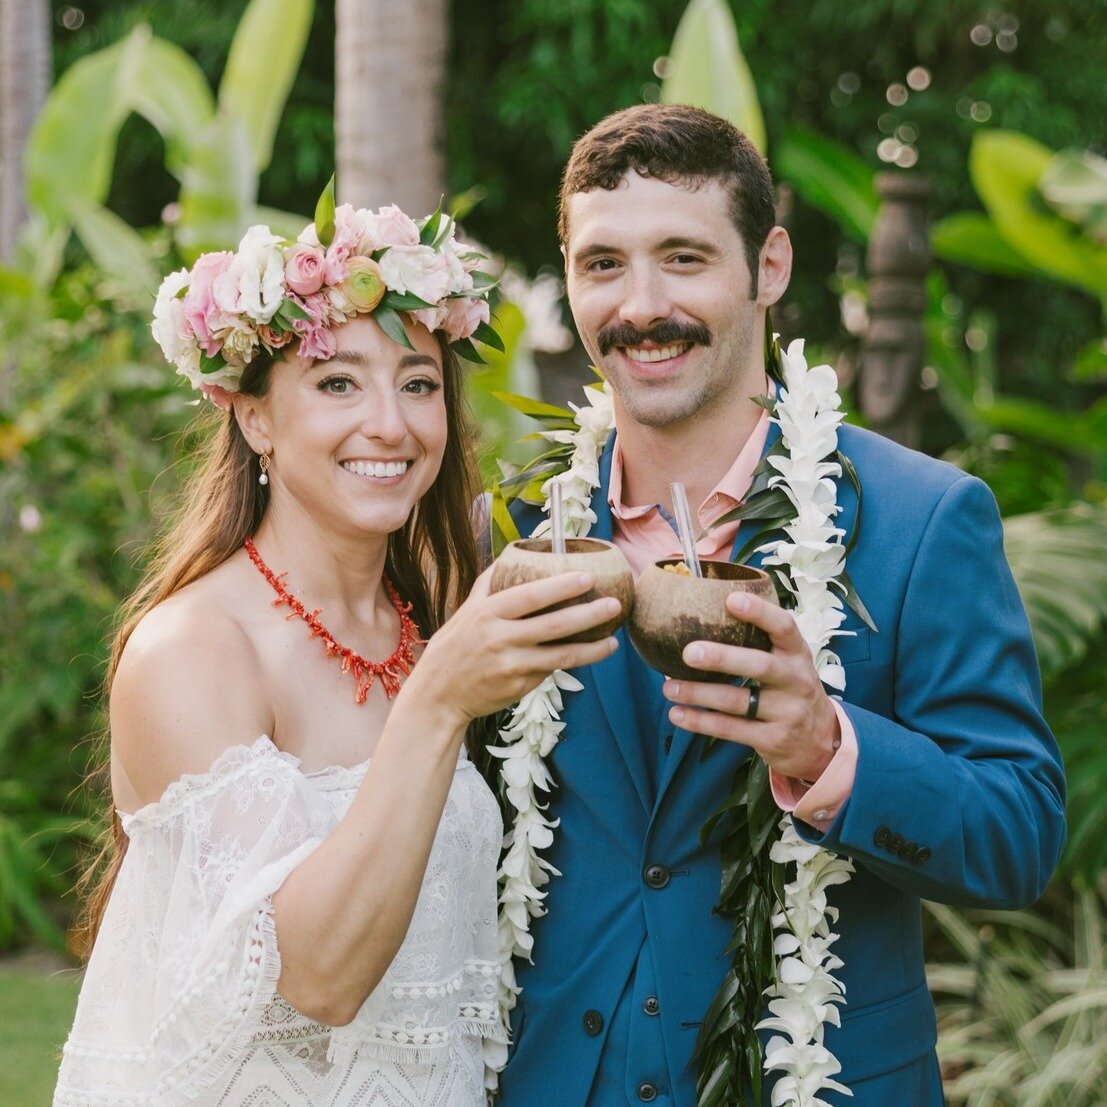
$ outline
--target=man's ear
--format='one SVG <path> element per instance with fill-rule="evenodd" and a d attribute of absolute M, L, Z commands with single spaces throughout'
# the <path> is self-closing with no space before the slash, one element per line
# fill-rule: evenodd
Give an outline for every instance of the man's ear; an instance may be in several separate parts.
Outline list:
<path fill-rule="evenodd" d="M 234 416 L 243 435 L 251 449 L 256 453 L 269 455 L 272 451 L 271 423 L 266 398 L 237 393 L 232 398 Z"/>
<path fill-rule="evenodd" d="M 786 291 L 790 278 L 793 254 L 789 237 L 784 228 L 778 225 L 771 229 L 759 254 L 759 267 L 757 293 L 757 303 L 761 306 L 768 307 L 778 302 Z"/>

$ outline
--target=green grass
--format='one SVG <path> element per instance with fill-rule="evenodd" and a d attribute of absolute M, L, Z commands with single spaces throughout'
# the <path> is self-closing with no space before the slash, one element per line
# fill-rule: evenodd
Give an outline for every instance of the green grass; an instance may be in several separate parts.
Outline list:
<path fill-rule="evenodd" d="M 60 1049 L 71 1025 L 79 984 L 79 976 L 75 970 L 51 971 L 29 966 L 0 965 L 0 1103 L 8 1107 L 49 1107 L 56 1078 Z"/>

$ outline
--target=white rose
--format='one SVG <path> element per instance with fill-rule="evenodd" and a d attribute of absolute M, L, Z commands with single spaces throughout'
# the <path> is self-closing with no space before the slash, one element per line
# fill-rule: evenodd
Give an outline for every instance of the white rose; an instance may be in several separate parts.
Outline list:
<path fill-rule="evenodd" d="M 178 294 L 189 285 L 189 270 L 182 269 L 168 275 L 161 284 L 155 302 L 151 331 L 167 360 L 175 363 L 184 355 L 190 346 L 195 347 L 195 341 L 184 321 L 183 301 Z"/>
<path fill-rule="evenodd" d="M 247 231 L 226 274 L 216 280 L 215 295 L 221 309 L 242 312 L 259 324 L 269 323 L 281 304 L 285 294 L 284 275 L 284 261 L 280 245 L 282 240 L 263 225 L 256 225 Z M 222 295 L 229 291 L 223 284 L 224 280 L 234 290 L 236 301 L 234 308 L 222 302 Z"/>
<path fill-rule="evenodd" d="M 411 293 L 434 305 L 448 293 L 448 275 L 445 261 L 439 253 L 428 246 L 417 245 L 413 246 L 394 246 L 385 251 L 379 262 L 388 289 L 402 293 Z"/>

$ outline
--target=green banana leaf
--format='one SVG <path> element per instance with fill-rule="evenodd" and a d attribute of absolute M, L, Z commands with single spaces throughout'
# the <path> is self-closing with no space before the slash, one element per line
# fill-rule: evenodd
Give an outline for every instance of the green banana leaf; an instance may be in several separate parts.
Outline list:
<path fill-rule="evenodd" d="M 219 88 L 218 98 L 220 110 L 241 120 L 246 126 L 255 171 L 261 173 L 271 160 L 275 134 L 305 50 L 313 16 L 314 0 L 251 0 L 236 30 Z"/>
<path fill-rule="evenodd" d="M 934 256 L 939 259 L 968 266 L 986 272 L 1007 276 L 1041 277 L 1042 272 L 1010 244 L 987 215 L 977 212 L 958 212 L 938 221 L 931 229 L 931 248 Z"/>
<path fill-rule="evenodd" d="M 706 109 L 728 120 L 745 133 L 761 153 L 765 153 L 767 146 L 765 126 L 752 74 L 740 47 L 735 23 L 729 8 L 723 0 L 691 0 L 680 21 L 670 50 L 668 69 L 662 84 L 661 99 L 663 103 L 686 104 Z"/>
<path fill-rule="evenodd" d="M 258 178 L 253 162 L 245 123 L 236 117 L 217 113 L 192 139 L 187 160 L 180 168 L 180 212 L 175 231 L 178 248 L 189 264 L 204 251 L 234 248 L 247 228 L 254 220 Z"/>
<path fill-rule="evenodd" d="M 1051 211 L 1043 210 L 1039 184 L 1053 157 L 1053 152 L 1026 136 L 1014 132 L 992 131 L 976 135 L 970 152 L 969 167 L 973 183 L 999 232 L 1014 249 L 1034 265 L 1061 280 L 1087 290 L 1102 300 L 1107 296 L 1107 248 L 1082 235 L 1074 225 Z"/>
<path fill-rule="evenodd" d="M 793 128 L 786 135 L 776 150 L 773 161 L 777 175 L 788 182 L 803 199 L 838 222 L 849 235 L 862 242 L 867 241 L 872 232 L 879 204 L 874 185 L 874 172 L 866 163 L 841 144 L 804 128 Z"/>
<path fill-rule="evenodd" d="M 92 258 L 104 272 L 114 278 L 138 301 L 147 302 L 155 296 L 160 282 L 160 276 L 148 244 L 138 232 L 104 206 L 81 200 L 71 200 L 69 208 L 76 232 Z"/>

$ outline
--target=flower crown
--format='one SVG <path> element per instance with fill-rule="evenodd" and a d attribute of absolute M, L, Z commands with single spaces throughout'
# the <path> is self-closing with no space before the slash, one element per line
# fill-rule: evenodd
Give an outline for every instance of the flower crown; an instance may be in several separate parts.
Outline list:
<path fill-rule="evenodd" d="M 333 177 L 317 206 L 314 220 L 293 243 L 272 233 L 267 225 L 256 225 L 247 230 L 235 252 L 212 252 L 201 255 L 192 267 L 171 273 L 161 284 L 154 307 L 152 331 L 168 362 L 218 406 L 229 407 L 231 394 L 239 390 L 243 370 L 263 349 L 271 353 L 298 341 L 298 356 L 305 362 L 330 359 L 335 353 L 334 327 L 358 314 L 371 314 L 384 332 L 397 343 L 413 348 L 400 313 L 408 313 L 432 331 L 441 330 L 460 357 L 480 362 L 472 337 L 502 351 L 501 340 L 490 325 L 489 294 L 496 280 L 477 267 L 483 256 L 455 238 L 455 222 L 440 209 L 417 223 L 393 205 L 374 212 L 346 204 L 334 207 Z"/>

